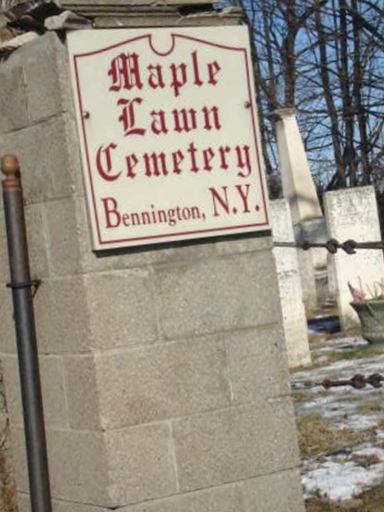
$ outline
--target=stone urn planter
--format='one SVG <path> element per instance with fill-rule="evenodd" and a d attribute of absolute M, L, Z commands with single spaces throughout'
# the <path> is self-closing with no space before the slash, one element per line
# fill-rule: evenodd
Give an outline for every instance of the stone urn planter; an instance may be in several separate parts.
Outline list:
<path fill-rule="evenodd" d="M 354 301 L 350 303 L 353 308 L 357 313 L 360 319 L 362 335 L 365 339 L 371 343 L 384 343 L 384 300 L 380 299 L 377 300 L 373 299 L 359 302 Z"/>

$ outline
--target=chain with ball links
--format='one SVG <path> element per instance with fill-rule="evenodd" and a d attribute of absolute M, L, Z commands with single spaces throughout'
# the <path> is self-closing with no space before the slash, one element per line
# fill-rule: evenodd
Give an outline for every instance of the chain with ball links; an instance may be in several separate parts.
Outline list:
<path fill-rule="evenodd" d="M 378 389 L 383 387 L 384 376 L 379 373 L 375 373 L 368 376 L 365 376 L 361 374 L 355 374 L 352 378 L 348 379 L 338 379 L 340 380 L 325 379 L 320 382 L 308 381 L 298 382 L 292 381 L 292 389 L 297 390 L 302 390 L 311 389 L 317 387 L 322 387 L 327 390 L 331 388 L 348 386 L 358 390 L 364 389 L 368 385 L 374 388 Z"/>
<path fill-rule="evenodd" d="M 344 242 L 339 242 L 335 239 L 331 239 L 325 242 L 311 242 L 307 240 L 300 242 L 274 242 L 274 247 L 279 247 L 298 248 L 304 250 L 308 250 L 312 248 L 324 248 L 331 254 L 336 254 L 339 249 L 350 255 L 355 254 L 356 250 L 363 249 L 368 250 L 366 249 L 384 250 L 384 241 L 378 241 L 356 242 L 355 240 L 351 239 Z"/>

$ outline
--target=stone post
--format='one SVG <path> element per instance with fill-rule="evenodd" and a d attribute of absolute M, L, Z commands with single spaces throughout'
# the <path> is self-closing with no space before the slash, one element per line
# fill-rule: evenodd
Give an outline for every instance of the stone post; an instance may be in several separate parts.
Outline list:
<path fill-rule="evenodd" d="M 352 239 L 360 242 L 369 241 L 377 241 L 381 239 L 380 228 L 375 192 L 372 186 L 327 192 L 325 196 L 325 211 L 329 234 L 340 242 Z M 349 255 L 340 249 L 336 255 L 331 256 L 332 271 L 334 276 L 336 289 L 336 298 L 342 326 L 344 330 L 357 327 L 359 323 L 357 315 L 350 305 L 352 297 L 348 287 L 348 281 L 354 288 L 360 288 L 361 283 L 365 292 L 369 290 L 374 291 L 375 283 L 380 282 L 384 279 L 384 262 L 382 250 L 358 250 L 355 255 Z"/>
<path fill-rule="evenodd" d="M 124 512 L 303 512 L 293 407 L 291 401 L 277 280 L 270 236 L 133 249 L 107 256 L 92 253 L 86 214 L 78 143 L 70 94 L 66 48 L 52 32 L 15 52 L 0 68 L 1 91 L 0 150 L 17 154 L 22 168 L 33 276 L 44 281 L 35 298 L 35 303 L 53 499 L 55 512 L 105 512 L 112 509 Z M 29 512 L 24 442 L 10 296 L 4 285 L 8 278 L 3 217 L 0 213 L 0 295 L 1 351 L 11 423 L 20 512 Z"/>
<path fill-rule="evenodd" d="M 288 361 L 291 368 L 311 364 L 311 357 L 308 340 L 308 331 L 302 295 L 302 291 L 297 254 L 297 250 L 290 248 L 283 248 L 275 247 L 273 251 L 275 258 L 279 284 L 280 295 L 282 306 L 284 331 L 288 357 Z M 270 204 L 271 210 L 273 238 L 275 242 L 283 241 L 286 242 L 294 241 L 294 233 L 289 205 L 287 200 L 272 200 Z"/>
<path fill-rule="evenodd" d="M 320 241 L 323 229 L 319 225 L 325 226 L 323 215 L 317 195 L 314 181 L 312 177 L 296 117 L 295 110 L 286 108 L 275 111 L 276 123 L 276 134 L 283 190 L 283 195 L 289 202 L 293 224 L 295 228 L 296 240 L 309 239 L 313 241 Z M 306 252 L 299 251 L 298 255 L 304 302 L 308 312 L 313 311 L 317 305 L 315 268 L 326 268 L 326 254 L 322 251 L 311 250 Z"/>
<path fill-rule="evenodd" d="M 288 200 L 291 209 L 293 224 L 297 224 L 323 216 L 317 195 L 315 185 L 311 173 L 296 118 L 296 113 L 295 109 L 280 109 L 275 112 L 277 118 L 276 125 L 276 132 L 284 197 Z"/>

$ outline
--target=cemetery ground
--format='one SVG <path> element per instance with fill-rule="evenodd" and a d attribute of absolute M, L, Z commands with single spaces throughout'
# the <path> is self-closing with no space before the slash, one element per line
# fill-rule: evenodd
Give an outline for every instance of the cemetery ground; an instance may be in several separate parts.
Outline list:
<path fill-rule="evenodd" d="M 376 389 L 368 385 L 363 390 L 357 390 L 351 387 L 335 387 L 327 390 L 317 384 L 326 379 L 348 379 L 357 374 L 369 375 L 383 372 L 384 358 L 384 351 L 378 347 L 367 343 L 359 334 L 348 334 L 310 331 L 310 343 L 313 363 L 311 367 L 298 369 L 291 374 L 292 390 L 295 406 L 302 460 L 302 478 L 306 501 L 306 512 L 337 512 L 341 511 L 358 512 L 375 512 L 384 511 L 384 388 Z"/>

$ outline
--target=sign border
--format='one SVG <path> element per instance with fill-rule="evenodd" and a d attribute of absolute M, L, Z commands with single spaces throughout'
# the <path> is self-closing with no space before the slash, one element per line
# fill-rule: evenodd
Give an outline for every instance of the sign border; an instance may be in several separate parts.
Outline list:
<path fill-rule="evenodd" d="M 89 201 L 89 193 L 87 193 L 88 201 L 88 205 L 92 207 L 97 233 L 99 247 L 94 250 L 101 250 L 108 249 L 108 247 L 102 247 L 112 244 L 120 244 L 154 240 L 154 243 L 161 243 L 161 238 L 167 239 L 178 237 L 188 236 L 188 238 L 181 238 L 179 241 L 194 239 L 189 235 L 208 233 L 204 236 L 208 238 L 210 233 L 228 231 L 228 235 L 235 234 L 241 235 L 237 230 L 248 228 L 265 226 L 269 229 L 269 221 L 268 210 L 262 164 L 260 156 L 259 144 L 255 118 L 255 112 L 254 99 L 252 96 L 252 89 L 247 48 L 230 46 L 178 33 L 171 33 L 172 43 L 170 49 L 166 52 L 161 52 L 157 51 L 152 42 L 152 34 L 148 33 L 125 40 L 103 48 L 73 55 L 73 66 L 77 91 L 77 97 L 83 135 L 85 154 L 87 162 L 88 174 L 88 178 L 92 194 L 91 201 Z M 253 135 L 255 143 L 256 156 L 258 165 L 258 175 L 260 183 L 265 217 L 265 221 L 256 223 L 227 226 L 215 228 L 200 229 L 163 234 L 124 238 L 109 240 L 102 240 L 99 217 L 97 212 L 95 191 L 91 169 L 87 135 L 84 116 L 83 102 L 79 74 L 78 60 L 82 58 L 87 57 L 108 51 L 115 48 L 143 39 L 147 39 L 153 52 L 160 56 L 166 56 L 172 53 L 176 44 L 176 38 L 189 40 L 210 46 L 227 50 L 242 52 L 244 56 L 250 109 L 251 111 Z M 246 233 L 253 232 L 248 230 Z"/>

